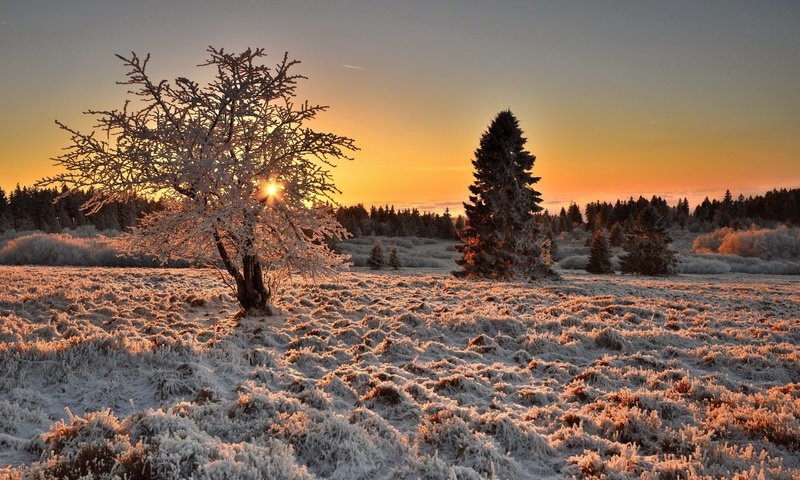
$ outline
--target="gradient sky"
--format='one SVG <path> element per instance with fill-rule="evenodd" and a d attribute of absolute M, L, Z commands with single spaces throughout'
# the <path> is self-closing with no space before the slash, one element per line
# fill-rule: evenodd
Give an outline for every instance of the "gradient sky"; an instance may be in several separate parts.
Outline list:
<path fill-rule="evenodd" d="M 90 126 L 81 110 L 121 106 L 125 88 L 114 84 L 125 74 L 114 53 L 152 53 L 150 72 L 159 79 L 186 76 L 200 81 L 208 72 L 193 67 L 205 59 L 208 44 L 236 51 L 248 46 L 264 47 L 276 61 L 284 51 L 303 62 L 297 71 L 310 77 L 300 86 L 300 97 L 332 107 L 313 126 L 355 138 L 362 150 L 333 172 L 343 203 L 413 205 L 428 209 L 460 208 L 472 179 L 470 160 L 482 132 L 497 112 L 509 107 L 518 117 L 537 161 L 534 169 L 546 206 L 553 210 L 570 201 L 611 200 L 639 194 L 689 198 L 693 205 L 705 195 L 720 198 L 727 187 L 735 193 L 759 193 L 773 187 L 799 187 L 800 183 L 800 7 L 799 1 L 495 1 L 415 0 L 393 1 L 135 1 L 81 0 L 71 1 L 1 0 L 0 13 L 0 186 L 6 190 L 55 172 L 51 160 L 69 140 L 52 122 L 57 118 L 76 128 Z"/>

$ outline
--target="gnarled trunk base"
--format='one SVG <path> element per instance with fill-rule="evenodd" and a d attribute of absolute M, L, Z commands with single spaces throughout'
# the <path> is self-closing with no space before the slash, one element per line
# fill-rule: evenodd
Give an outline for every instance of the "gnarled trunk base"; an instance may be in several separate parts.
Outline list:
<path fill-rule="evenodd" d="M 270 303 L 272 291 L 264 284 L 262 268 L 256 256 L 248 255 L 243 258 L 243 275 L 236 279 L 237 287 L 237 298 L 242 308 L 241 316 L 272 316 L 274 313 Z"/>
<path fill-rule="evenodd" d="M 264 284 L 263 271 L 257 255 L 245 255 L 242 262 L 242 271 L 240 272 L 232 260 L 224 244 L 219 231 L 216 227 L 212 233 L 221 259 L 229 274 L 235 279 L 237 287 L 236 291 L 237 299 L 241 307 L 241 311 L 237 313 L 236 317 L 251 316 L 273 316 L 274 312 L 270 304 L 273 291 Z"/>

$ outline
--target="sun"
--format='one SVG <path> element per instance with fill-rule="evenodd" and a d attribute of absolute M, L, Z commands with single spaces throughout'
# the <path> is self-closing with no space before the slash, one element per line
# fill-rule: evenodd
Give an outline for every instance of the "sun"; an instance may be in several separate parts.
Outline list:
<path fill-rule="evenodd" d="M 273 196 L 277 194 L 278 190 L 278 184 L 273 181 L 267 184 L 264 188 L 264 193 L 268 196 Z"/>
<path fill-rule="evenodd" d="M 261 194 L 264 200 L 274 198 L 278 196 L 283 188 L 283 186 L 279 183 L 273 179 L 272 179 L 262 184 L 261 189 Z"/>

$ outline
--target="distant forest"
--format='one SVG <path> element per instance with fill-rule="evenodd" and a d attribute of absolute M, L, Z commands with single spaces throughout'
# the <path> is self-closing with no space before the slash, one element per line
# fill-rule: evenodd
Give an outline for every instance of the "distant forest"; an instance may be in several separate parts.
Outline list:
<path fill-rule="evenodd" d="M 460 216 L 454 219 L 447 210 L 443 215 L 426 212 L 422 213 L 416 209 L 395 210 L 394 206 L 376 207 L 372 206 L 368 212 L 362 204 L 354 206 L 338 208 L 336 212 L 337 219 L 354 237 L 374 235 L 395 236 L 411 236 L 447 239 L 458 239 L 457 230 L 464 227 L 464 217 Z"/>
<path fill-rule="evenodd" d="M 135 226 L 139 218 L 162 207 L 158 202 L 144 199 L 139 199 L 125 203 L 113 203 L 104 207 L 97 213 L 88 216 L 80 208 L 91 196 L 92 192 L 75 192 L 57 200 L 59 196 L 68 190 L 48 189 L 40 189 L 33 187 L 17 187 L 8 194 L 0 188 L 0 233 L 8 230 L 25 231 L 36 230 L 49 233 L 60 232 L 64 229 L 73 229 L 92 225 L 98 230 L 110 230 L 123 231 Z"/>
<path fill-rule="evenodd" d="M 552 234 L 557 234 L 563 231 L 570 231 L 579 226 L 589 231 L 595 231 L 601 228 L 609 230 L 614 235 L 615 231 L 627 231 L 639 214 L 649 206 L 653 206 L 668 227 L 676 226 L 697 232 L 726 227 L 737 229 L 747 228 L 753 223 L 760 225 L 771 223 L 781 223 L 789 225 L 800 225 L 800 189 L 776 189 L 761 195 L 746 197 L 740 195 L 734 200 L 730 191 L 726 191 L 722 200 L 710 200 L 706 197 L 691 213 L 687 198 L 678 201 L 676 205 L 670 206 L 662 197 L 654 196 L 649 200 L 640 196 L 636 201 L 632 198 L 626 201 L 618 200 L 614 203 L 604 202 L 589 202 L 582 211 L 574 202 L 567 208 L 562 208 L 558 215 L 551 215 L 547 212 L 539 215 L 541 223 L 550 227 Z"/>
<path fill-rule="evenodd" d="M 650 205 L 658 211 L 668 226 L 676 226 L 694 231 L 706 231 L 721 227 L 746 228 L 751 224 L 780 223 L 800 226 L 800 188 L 771 190 L 763 195 L 734 198 L 728 190 L 721 200 L 704 200 L 691 211 L 686 198 L 671 206 L 661 197 L 631 199 L 613 202 L 590 202 L 582 210 L 575 202 L 555 215 L 546 211 L 536 215 L 550 237 L 579 227 L 592 232 L 601 228 L 607 229 L 613 237 L 627 230 L 641 211 Z M 92 225 L 98 230 L 129 230 L 144 215 L 163 208 L 158 201 L 139 199 L 125 203 L 114 203 L 91 215 L 87 215 L 79 208 L 90 196 L 92 192 L 76 192 L 57 199 L 66 190 L 17 187 L 9 193 L 0 188 L 0 232 L 37 230 L 50 233 Z M 367 207 L 360 205 L 337 208 L 336 213 L 337 220 L 354 236 L 382 235 L 389 236 L 412 236 L 455 240 L 464 224 L 463 216 L 452 217 L 448 211 L 443 214 L 424 212 L 414 209 L 396 210 L 393 206 Z"/>

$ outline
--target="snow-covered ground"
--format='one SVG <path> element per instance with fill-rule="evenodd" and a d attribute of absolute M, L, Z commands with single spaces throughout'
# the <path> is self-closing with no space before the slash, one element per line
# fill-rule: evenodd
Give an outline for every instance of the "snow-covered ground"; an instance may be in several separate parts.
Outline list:
<path fill-rule="evenodd" d="M 236 304 L 216 271 L 37 267 L 0 267 L 0 476 L 74 478 L 92 472 L 95 478 L 357 478 L 437 479 L 570 477 L 689 478 L 730 476 L 743 471 L 741 478 L 799 478 L 800 468 L 800 288 L 795 277 L 732 275 L 675 277 L 664 279 L 566 274 L 561 282 L 537 284 L 463 281 L 447 275 L 355 272 L 319 283 L 289 286 L 279 304 L 284 316 L 233 321 Z"/>

